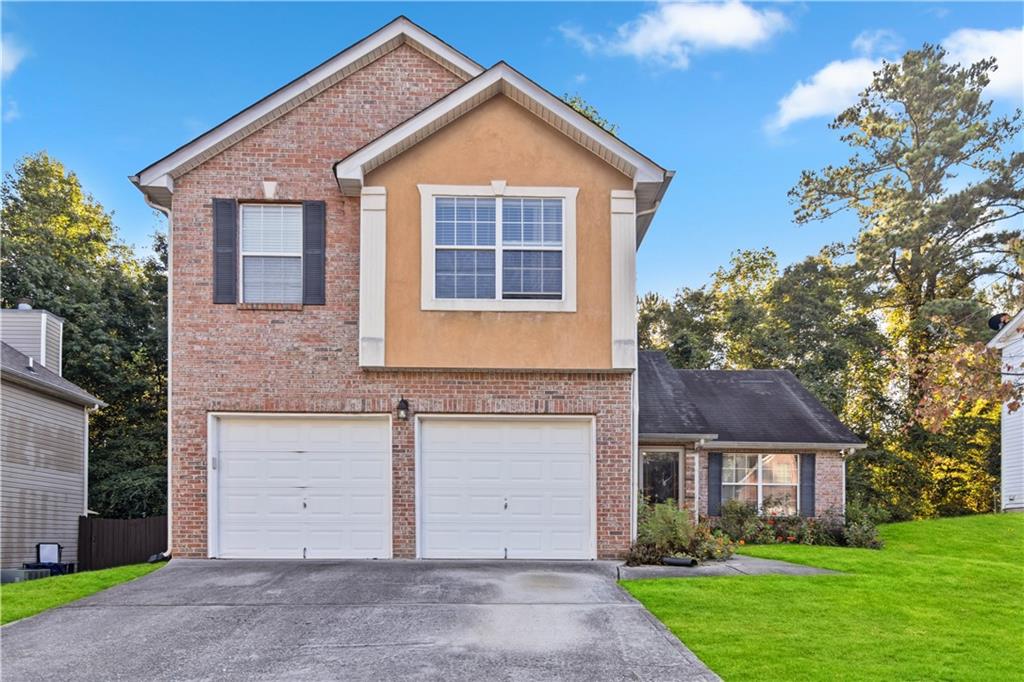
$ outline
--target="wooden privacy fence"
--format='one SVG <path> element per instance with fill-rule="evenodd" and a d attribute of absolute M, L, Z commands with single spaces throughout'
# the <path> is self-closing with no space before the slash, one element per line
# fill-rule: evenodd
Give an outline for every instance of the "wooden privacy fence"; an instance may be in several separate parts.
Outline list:
<path fill-rule="evenodd" d="M 80 516 L 78 538 L 78 571 L 87 571 L 145 562 L 150 556 L 167 550 L 167 517 L 163 516 L 135 519 L 108 519 Z"/>

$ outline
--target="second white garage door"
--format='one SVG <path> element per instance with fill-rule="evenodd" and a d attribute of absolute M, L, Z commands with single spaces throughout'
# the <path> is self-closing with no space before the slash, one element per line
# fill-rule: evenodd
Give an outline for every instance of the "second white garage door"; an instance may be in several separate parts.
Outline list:
<path fill-rule="evenodd" d="M 540 419 L 455 419 L 423 417 L 420 426 L 419 498 L 420 556 L 427 558 L 589 559 L 595 557 L 594 526 L 594 459 L 590 420 Z"/>
<path fill-rule="evenodd" d="M 211 484 L 211 555 L 226 558 L 387 558 L 391 556 L 391 480 L 388 418 L 304 417 L 282 415 L 274 416 L 220 416 L 213 421 L 216 463 Z"/>

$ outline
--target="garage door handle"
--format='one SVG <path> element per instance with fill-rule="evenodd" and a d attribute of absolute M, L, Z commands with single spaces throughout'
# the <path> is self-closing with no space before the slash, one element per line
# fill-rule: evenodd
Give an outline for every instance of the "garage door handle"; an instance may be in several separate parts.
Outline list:
<path fill-rule="evenodd" d="M 507 510 L 508 508 L 508 498 L 505 498 L 504 501 L 504 509 Z"/>
<path fill-rule="evenodd" d="M 302 505 L 303 509 L 306 509 L 307 507 L 307 502 L 305 501 L 303 501 Z"/>

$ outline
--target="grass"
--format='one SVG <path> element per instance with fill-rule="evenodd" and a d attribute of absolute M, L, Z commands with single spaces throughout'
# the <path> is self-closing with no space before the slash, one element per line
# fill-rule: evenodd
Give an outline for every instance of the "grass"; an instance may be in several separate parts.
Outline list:
<path fill-rule="evenodd" d="M 6 624 L 76 600 L 90 595 L 118 584 L 126 582 L 150 573 L 164 564 L 137 564 L 113 568 L 0 585 L 0 624 Z"/>
<path fill-rule="evenodd" d="M 724 680 L 1017 680 L 1024 655 L 1024 514 L 1004 514 L 909 522 L 884 526 L 880 531 L 887 545 L 882 551 L 793 545 L 746 546 L 742 553 L 843 571 L 843 575 L 795 576 L 751 576 L 623 581 L 623 585 Z"/>

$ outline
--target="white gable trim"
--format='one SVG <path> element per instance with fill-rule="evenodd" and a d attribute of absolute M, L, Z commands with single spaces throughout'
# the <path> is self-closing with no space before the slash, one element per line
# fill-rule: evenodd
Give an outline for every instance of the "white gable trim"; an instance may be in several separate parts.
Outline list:
<path fill-rule="evenodd" d="M 408 44 L 467 80 L 480 74 L 484 70 L 481 66 L 403 16 L 397 19 L 209 131 L 138 173 L 131 180 L 142 189 L 155 197 L 168 199 L 173 190 L 173 179 L 246 136 L 355 71 L 403 44 Z"/>
<path fill-rule="evenodd" d="M 503 62 L 499 63 L 419 113 L 336 164 L 335 173 L 343 193 L 347 196 L 359 196 L 365 175 L 451 122 L 498 94 L 506 95 L 571 138 L 638 183 L 665 183 L 666 171 L 652 161 L 633 149 Z"/>
<path fill-rule="evenodd" d="M 1021 330 L 1024 325 L 1024 310 L 1020 310 L 987 344 L 988 348 L 1000 349 L 1012 342 L 1015 336 L 1019 336 L 1024 334 Z"/>

